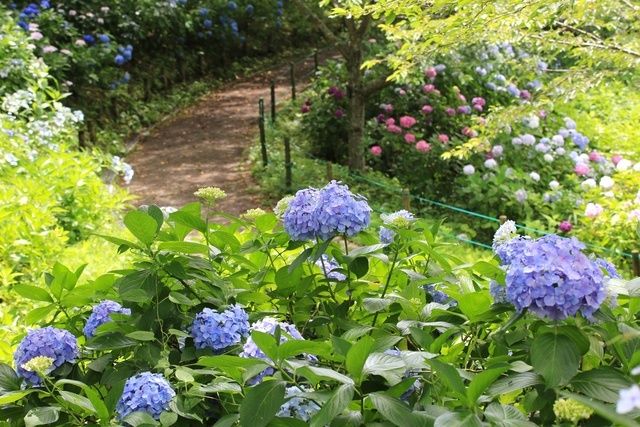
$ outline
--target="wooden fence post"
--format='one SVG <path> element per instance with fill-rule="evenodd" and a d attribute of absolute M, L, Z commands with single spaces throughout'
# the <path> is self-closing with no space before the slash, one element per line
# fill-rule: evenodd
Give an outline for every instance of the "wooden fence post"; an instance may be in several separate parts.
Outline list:
<path fill-rule="evenodd" d="M 291 155 L 290 140 L 289 136 L 284 138 L 285 164 L 285 186 L 287 193 L 291 193 L 292 181 L 292 168 Z"/>
<path fill-rule="evenodd" d="M 294 63 L 290 63 L 290 71 L 291 91 L 291 99 L 295 101 L 296 97 L 296 89 L 295 72 Z"/>
<path fill-rule="evenodd" d="M 633 252 L 632 250 L 632 260 L 633 272 L 635 277 L 640 277 L 640 256 L 638 251 L 634 250 Z"/>
<path fill-rule="evenodd" d="M 271 79 L 270 88 L 271 112 L 271 122 L 275 124 L 276 116 L 276 104 L 275 85 L 275 81 Z"/>
<path fill-rule="evenodd" d="M 402 190 L 402 205 L 405 210 L 409 211 L 411 208 L 410 200 L 411 198 L 409 190 L 405 188 L 405 189 Z"/>
<path fill-rule="evenodd" d="M 314 52 L 314 71 L 317 73 L 319 66 L 318 50 L 316 49 Z"/>
<path fill-rule="evenodd" d="M 330 161 L 326 163 L 326 177 L 328 182 L 331 182 L 334 178 L 333 173 L 333 169 L 332 164 Z"/>
<path fill-rule="evenodd" d="M 259 98 L 259 124 L 260 138 L 261 150 L 263 165 L 265 168 L 268 164 L 268 160 L 266 142 L 265 127 L 264 106 L 264 102 L 263 98 Z"/>

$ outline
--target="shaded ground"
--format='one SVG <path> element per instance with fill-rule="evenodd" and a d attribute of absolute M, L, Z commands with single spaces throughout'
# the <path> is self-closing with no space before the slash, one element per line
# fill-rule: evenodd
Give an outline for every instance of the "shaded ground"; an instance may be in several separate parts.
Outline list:
<path fill-rule="evenodd" d="M 177 207 L 195 200 L 193 194 L 199 187 L 216 186 L 226 191 L 228 196 L 219 206 L 221 211 L 238 214 L 259 205 L 256 186 L 252 181 L 247 152 L 258 132 L 258 98 L 264 97 L 267 117 L 269 113 L 269 86 L 271 78 L 276 81 L 276 98 L 279 102 L 291 96 L 289 64 L 229 83 L 223 87 L 206 95 L 194 105 L 181 111 L 152 130 L 149 135 L 142 138 L 127 160 L 134 167 L 135 176 L 129 188 L 130 192 L 136 196 L 138 204 L 152 204 Z M 314 63 L 311 57 L 304 61 L 296 63 L 296 77 L 298 90 L 303 87 L 313 70 Z"/>

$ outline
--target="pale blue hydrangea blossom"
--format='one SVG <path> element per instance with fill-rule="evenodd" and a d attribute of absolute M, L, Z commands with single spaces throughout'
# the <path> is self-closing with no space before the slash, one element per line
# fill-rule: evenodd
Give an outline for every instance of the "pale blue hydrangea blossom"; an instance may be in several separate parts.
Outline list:
<path fill-rule="evenodd" d="M 620 390 L 619 394 L 619 398 L 616 405 L 616 412 L 620 414 L 625 414 L 633 411 L 634 410 L 640 409 L 640 388 L 638 385 L 634 385 L 629 388 Z"/>
<path fill-rule="evenodd" d="M 33 385 L 39 385 L 43 382 L 37 373 L 24 369 L 23 366 L 32 359 L 36 357 L 47 357 L 53 359 L 50 371 L 57 369 L 66 363 L 75 363 L 78 356 L 77 338 L 68 331 L 52 327 L 46 327 L 29 331 L 20 343 L 14 354 L 14 360 L 17 373 Z"/>
<path fill-rule="evenodd" d="M 152 416 L 157 421 L 162 413 L 169 410 L 169 406 L 176 394 L 167 380 L 160 374 L 154 374 L 150 372 L 143 372 L 128 379 L 125 384 L 123 392 L 117 404 L 116 409 L 119 419 L 123 419 L 133 412 L 145 412 Z"/>
<path fill-rule="evenodd" d="M 278 417 L 295 418 L 307 422 L 321 409 L 319 405 L 310 399 L 304 397 L 305 393 L 313 392 L 310 388 L 302 386 L 292 386 L 286 388 L 285 398 L 288 399 L 280 408 L 277 414 Z"/>
<path fill-rule="evenodd" d="M 342 267 L 334 259 L 330 259 L 328 255 L 324 254 L 314 264 L 319 267 L 325 274 L 326 271 L 326 277 L 331 280 L 339 281 L 343 281 L 348 277 L 338 270 Z"/>
<path fill-rule="evenodd" d="M 194 344 L 197 349 L 203 349 L 207 348 L 215 351 L 219 351 L 241 342 L 242 338 L 247 336 L 249 332 L 248 314 L 240 307 L 235 305 L 221 313 L 206 307 L 199 313 L 195 317 L 191 330 L 191 334 L 194 340 Z"/>
<path fill-rule="evenodd" d="M 115 313 L 129 315 L 131 314 L 131 310 L 127 308 L 123 308 L 119 303 L 109 300 L 105 300 L 93 307 L 92 312 L 87 321 L 83 330 L 84 334 L 87 338 L 92 338 L 95 334 L 95 330 L 104 323 L 111 321 L 111 314 Z"/>

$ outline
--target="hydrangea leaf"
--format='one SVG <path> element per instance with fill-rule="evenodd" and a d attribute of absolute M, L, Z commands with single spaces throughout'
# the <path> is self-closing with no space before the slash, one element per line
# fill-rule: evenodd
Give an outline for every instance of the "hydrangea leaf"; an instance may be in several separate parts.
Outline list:
<path fill-rule="evenodd" d="M 578 371 L 581 353 L 578 347 L 571 338 L 559 333 L 543 333 L 534 338 L 531 348 L 531 363 L 535 371 L 541 375 L 545 380 L 545 384 L 549 387 L 554 387 L 566 383 L 573 378 Z"/>

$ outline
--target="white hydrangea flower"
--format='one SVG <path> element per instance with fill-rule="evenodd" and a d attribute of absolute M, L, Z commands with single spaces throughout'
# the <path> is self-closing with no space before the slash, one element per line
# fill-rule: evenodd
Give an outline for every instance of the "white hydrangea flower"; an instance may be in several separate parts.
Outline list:
<path fill-rule="evenodd" d="M 517 229 L 515 221 L 511 220 L 507 220 L 500 226 L 494 235 L 493 242 L 493 246 L 494 248 L 507 242 L 518 236 Z"/>

